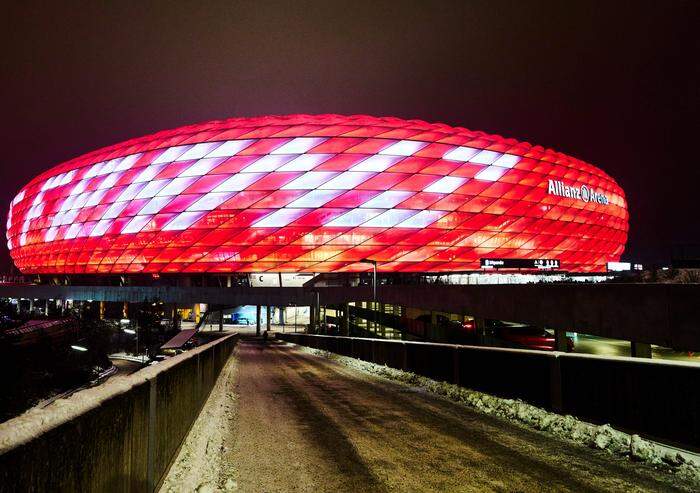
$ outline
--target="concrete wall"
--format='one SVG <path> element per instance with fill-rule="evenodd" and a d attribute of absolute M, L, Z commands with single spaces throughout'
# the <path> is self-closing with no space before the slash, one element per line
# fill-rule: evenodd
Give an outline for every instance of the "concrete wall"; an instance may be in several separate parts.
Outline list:
<path fill-rule="evenodd" d="M 33 491 L 138 492 L 153 491 L 167 471 L 179 447 L 212 389 L 221 370 L 236 344 L 237 336 L 231 335 L 220 339 L 114 382 L 75 394 L 59 408 L 55 404 L 42 410 L 36 410 L 0 425 L 0 492 Z"/>
<path fill-rule="evenodd" d="M 700 352 L 700 284 L 594 284 L 574 283 L 570 284 L 469 285 L 379 285 L 376 295 L 381 302 L 432 311 L 469 315 L 483 319 L 493 319 L 527 323 L 607 337 Z M 150 287 L 15 285 L 0 286 L 0 297 L 140 302 L 156 298 L 168 303 L 182 303 L 203 302 L 228 307 L 242 305 L 281 306 L 291 305 L 309 306 L 315 303 L 317 291 L 322 305 L 342 304 L 351 301 L 367 301 L 372 299 L 372 287 L 356 287 L 282 288 L 266 287 L 255 288 L 175 287 L 158 286 Z"/>
<path fill-rule="evenodd" d="M 700 449 L 700 394 L 697 390 L 700 379 L 700 364 L 617 357 L 613 358 L 562 353 L 440 344 L 285 333 L 276 337 L 292 342 L 408 371 L 502 397 L 518 398 L 544 408 L 572 415 L 594 423 L 605 423 L 658 440 L 694 449 Z"/>

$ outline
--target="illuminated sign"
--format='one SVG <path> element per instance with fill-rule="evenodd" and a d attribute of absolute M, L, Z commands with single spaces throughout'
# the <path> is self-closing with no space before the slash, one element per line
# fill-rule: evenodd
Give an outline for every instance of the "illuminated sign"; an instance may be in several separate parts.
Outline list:
<path fill-rule="evenodd" d="M 482 258 L 480 260 L 481 268 L 486 269 L 540 269 L 544 270 L 555 269 L 560 269 L 560 261 L 556 259 L 497 259 Z"/>
<path fill-rule="evenodd" d="M 610 272 L 620 272 L 633 270 L 638 271 L 644 270 L 642 264 L 633 264 L 629 262 L 607 262 L 607 270 Z"/>
<path fill-rule="evenodd" d="M 549 179 L 548 182 L 548 194 L 553 195 L 580 200 L 587 203 L 590 202 L 595 202 L 606 206 L 609 202 L 608 196 L 595 191 L 591 188 L 585 185 L 581 185 L 580 187 L 566 185 L 561 181 Z"/>

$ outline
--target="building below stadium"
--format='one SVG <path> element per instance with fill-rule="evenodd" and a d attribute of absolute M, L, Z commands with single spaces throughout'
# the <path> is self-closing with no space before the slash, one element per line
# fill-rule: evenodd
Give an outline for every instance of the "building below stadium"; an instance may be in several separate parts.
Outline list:
<path fill-rule="evenodd" d="M 213 121 L 152 134 L 91 152 L 50 168 L 22 188 L 12 202 L 7 221 L 7 244 L 16 266 L 25 274 L 125 274 L 338 273 L 377 270 L 383 273 L 465 273 L 490 269 L 545 269 L 578 273 L 605 272 L 607 263 L 619 261 L 627 240 L 628 214 L 624 192 L 612 177 L 590 164 L 558 152 L 500 136 L 416 120 L 334 115 L 290 115 Z"/>

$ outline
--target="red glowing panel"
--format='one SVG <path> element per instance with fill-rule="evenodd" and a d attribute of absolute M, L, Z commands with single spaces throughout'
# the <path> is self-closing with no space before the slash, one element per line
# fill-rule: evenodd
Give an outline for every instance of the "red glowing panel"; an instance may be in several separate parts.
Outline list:
<path fill-rule="evenodd" d="M 364 116 L 293 115 L 208 122 L 138 138 L 81 156 L 50 169 L 22 188 L 11 203 L 7 224 L 8 248 L 17 267 L 24 273 L 235 272 L 351 272 L 371 269 L 362 259 L 376 259 L 379 271 L 432 272 L 460 271 L 478 269 L 480 257 L 558 258 L 563 269 L 574 271 L 603 271 L 606 262 L 619 260 L 627 239 L 628 215 L 624 192 L 611 177 L 589 164 L 554 151 L 479 132 L 418 121 Z"/>

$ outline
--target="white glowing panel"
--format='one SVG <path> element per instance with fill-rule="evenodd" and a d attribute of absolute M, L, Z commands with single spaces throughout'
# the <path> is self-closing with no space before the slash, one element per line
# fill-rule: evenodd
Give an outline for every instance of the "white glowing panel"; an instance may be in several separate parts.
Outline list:
<path fill-rule="evenodd" d="M 191 160 L 200 159 L 204 157 L 223 144 L 220 142 L 206 142 L 197 144 L 192 147 L 179 157 L 178 161 L 186 161 Z"/>
<path fill-rule="evenodd" d="M 310 211 L 309 209 L 298 209 L 284 208 L 276 211 L 265 217 L 253 224 L 253 227 L 263 228 L 268 227 L 282 227 L 286 226 L 297 219 L 301 217 Z"/>
<path fill-rule="evenodd" d="M 139 212 L 139 215 L 144 215 L 157 214 L 164 207 L 174 199 L 168 196 L 164 197 L 160 197 L 156 196 L 149 201 Z"/>
<path fill-rule="evenodd" d="M 423 228 L 427 227 L 435 222 L 448 213 L 444 211 L 423 210 L 417 214 L 398 224 L 397 227 L 410 228 Z"/>
<path fill-rule="evenodd" d="M 363 183 L 375 175 L 373 172 L 362 172 L 348 171 L 339 175 L 318 187 L 320 189 L 325 189 L 348 190 L 352 189 Z"/>
<path fill-rule="evenodd" d="M 440 193 L 451 193 L 467 182 L 467 178 L 450 176 L 445 176 L 430 185 L 424 189 L 425 192 Z"/>
<path fill-rule="evenodd" d="M 387 228 L 392 227 L 408 219 L 417 213 L 419 211 L 404 209 L 390 209 L 361 225 L 364 227 L 378 227 Z"/>
<path fill-rule="evenodd" d="M 159 164 L 170 163 L 178 160 L 178 158 L 184 154 L 191 146 L 186 145 L 184 146 L 177 146 L 168 148 L 161 154 L 157 158 L 152 161 L 152 164 Z"/>
<path fill-rule="evenodd" d="M 186 229 L 193 224 L 202 217 L 206 214 L 203 212 L 186 211 L 181 213 L 172 220 L 162 228 L 163 231 L 180 230 Z"/>
<path fill-rule="evenodd" d="M 343 193 L 343 190 L 312 190 L 289 204 L 286 206 L 292 208 L 311 208 L 320 207 Z"/>
<path fill-rule="evenodd" d="M 428 145 L 428 143 L 419 141 L 407 140 L 403 140 L 393 144 L 378 153 L 383 155 L 406 156 L 410 156 L 414 154 L 424 147 Z"/>
<path fill-rule="evenodd" d="M 470 162 L 480 164 L 486 164 L 488 165 L 493 163 L 497 158 L 501 157 L 501 153 L 496 152 L 488 150 L 483 150 L 477 154 L 472 158 L 471 157 Z"/>
<path fill-rule="evenodd" d="M 302 190 L 307 189 L 309 190 L 317 188 L 325 182 L 331 179 L 339 173 L 335 172 L 324 172 L 320 171 L 318 172 L 310 171 L 283 186 L 282 189 L 289 190 L 298 189 Z"/>
<path fill-rule="evenodd" d="M 127 206 L 129 202 L 116 202 L 110 206 L 105 212 L 102 217 L 102 219 L 113 219 L 119 216 L 119 215 Z"/>
<path fill-rule="evenodd" d="M 507 170 L 507 168 L 503 168 L 496 166 L 488 166 L 488 167 L 480 171 L 475 175 L 475 179 L 485 181 L 495 181 L 499 179 Z"/>
<path fill-rule="evenodd" d="M 135 197 L 137 199 L 149 198 L 153 197 L 168 184 L 172 180 L 168 179 L 162 179 L 160 180 L 155 180 L 148 183 L 141 190 Z"/>
<path fill-rule="evenodd" d="M 142 172 L 133 180 L 133 183 L 137 183 L 148 182 L 152 180 L 165 166 L 162 164 L 155 165 L 149 165 L 148 167 L 144 168 Z"/>
<path fill-rule="evenodd" d="M 276 170 L 281 166 L 297 156 L 294 155 L 275 154 L 277 155 L 266 155 L 252 163 L 240 172 L 271 172 Z"/>
<path fill-rule="evenodd" d="M 239 191 L 243 190 L 264 176 L 265 176 L 265 173 L 239 173 L 229 178 L 217 186 L 214 190 L 216 192 L 222 192 Z"/>
<path fill-rule="evenodd" d="M 138 216 L 137 214 L 122 230 L 123 234 L 137 233 L 142 230 L 147 223 L 151 220 L 152 216 L 148 215 Z"/>
<path fill-rule="evenodd" d="M 324 142 L 328 138 L 312 137 L 299 137 L 288 142 L 271 152 L 271 154 L 302 154 Z"/>
<path fill-rule="evenodd" d="M 89 235 L 91 237 L 96 237 L 103 236 L 113 223 L 113 220 L 109 219 L 101 219 L 95 226 L 92 230 Z"/>
<path fill-rule="evenodd" d="M 473 156 L 479 152 L 479 149 L 476 149 L 468 147 L 464 147 L 460 146 L 453 149 L 449 151 L 443 155 L 443 159 L 454 161 L 466 162 L 470 160 Z"/>
<path fill-rule="evenodd" d="M 521 159 L 522 157 L 510 154 L 505 154 L 501 156 L 501 157 L 494 161 L 493 165 L 509 169 L 514 167 Z"/>
<path fill-rule="evenodd" d="M 330 222 L 326 224 L 326 226 L 333 227 L 351 227 L 358 226 L 381 214 L 381 213 L 385 211 L 373 209 L 354 209 L 342 215 L 337 217 Z"/>
<path fill-rule="evenodd" d="M 120 162 L 115 169 L 115 171 L 124 171 L 128 170 L 140 159 L 142 155 L 141 153 L 137 153 L 124 157 Z"/>
<path fill-rule="evenodd" d="M 185 177 L 202 176 L 206 174 L 210 171 L 216 166 L 221 163 L 221 159 L 217 158 L 208 158 L 204 159 L 201 159 L 196 162 L 179 174 L 180 177 Z"/>
<path fill-rule="evenodd" d="M 303 154 L 281 166 L 277 171 L 309 171 L 331 158 L 333 154 Z"/>
<path fill-rule="evenodd" d="M 379 155 L 374 155 L 362 161 L 351 168 L 352 171 L 367 171 L 380 172 L 384 171 L 395 164 L 403 158 L 399 156 Z"/>
<path fill-rule="evenodd" d="M 171 196 L 180 194 L 182 192 L 197 180 L 197 177 L 179 177 L 174 179 L 163 188 L 155 195 L 160 196 Z"/>
<path fill-rule="evenodd" d="M 256 141 L 252 139 L 248 139 L 246 140 L 234 140 L 228 141 L 224 143 L 206 155 L 206 157 L 210 158 L 217 157 L 228 157 L 233 156 L 237 154 L 249 146 Z"/>
<path fill-rule="evenodd" d="M 379 208 L 388 209 L 393 207 L 414 195 L 417 192 L 407 191 L 390 190 L 383 192 L 361 205 L 362 208 Z"/>
<path fill-rule="evenodd" d="M 214 209 L 225 202 L 230 198 L 235 195 L 235 192 L 209 192 L 198 200 L 188 207 L 187 211 L 210 211 Z"/>

